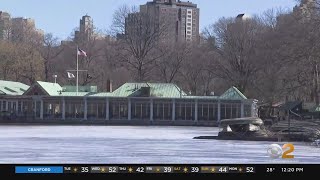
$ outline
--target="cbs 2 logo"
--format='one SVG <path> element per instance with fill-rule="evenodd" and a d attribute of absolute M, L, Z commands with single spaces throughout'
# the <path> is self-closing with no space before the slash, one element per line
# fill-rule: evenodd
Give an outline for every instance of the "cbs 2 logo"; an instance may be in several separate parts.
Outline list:
<path fill-rule="evenodd" d="M 295 149 L 293 144 L 285 144 L 281 147 L 280 145 L 276 144 L 271 144 L 268 149 L 267 151 L 270 157 L 275 158 L 283 157 L 281 158 L 286 159 L 290 159 L 295 158 L 293 157 L 295 156 L 290 154 L 295 151 L 293 150 Z"/>

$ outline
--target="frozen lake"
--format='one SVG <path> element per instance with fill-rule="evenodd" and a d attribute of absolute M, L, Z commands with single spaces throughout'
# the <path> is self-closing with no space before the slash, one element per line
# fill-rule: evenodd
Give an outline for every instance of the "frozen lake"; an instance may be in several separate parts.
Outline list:
<path fill-rule="evenodd" d="M 167 127 L 141 126 L 137 127 L 125 126 L 0 126 L 0 163 L 58 163 L 113 164 L 139 164 L 143 163 L 148 164 L 203 164 L 254 163 L 258 164 L 267 163 L 320 163 L 320 148 L 304 143 L 293 143 L 295 147 L 294 154 L 296 158 L 292 160 L 272 159 L 267 155 L 267 148 L 272 142 L 221 141 L 217 140 L 205 140 L 191 139 L 196 136 L 217 135 L 219 129 L 210 127 Z M 281 146 L 285 143 L 281 141 Z"/>

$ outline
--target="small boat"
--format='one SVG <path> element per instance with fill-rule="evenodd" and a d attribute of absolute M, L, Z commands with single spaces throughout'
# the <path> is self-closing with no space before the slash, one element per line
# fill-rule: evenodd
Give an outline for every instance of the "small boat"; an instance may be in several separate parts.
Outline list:
<path fill-rule="evenodd" d="M 275 137 L 271 132 L 264 128 L 264 124 L 262 120 L 259 118 L 254 117 L 250 117 L 248 118 L 243 118 L 227 119 L 221 120 L 219 127 L 220 129 L 217 139 L 230 140 L 244 140 L 263 141 L 278 141 L 278 137 Z"/>
<path fill-rule="evenodd" d="M 250 118 L 245 118 L 225 119 L 220 121 L 219 128 L 220 130 L 218 136 L 205 136 L 195 137 L 195 139 L 208 139 L 229 140 L 238 140 L 259 141 L 278 141 L 278 137 L 274 136 L 271 132 L 265 129 L 263 121 L 259 118 L 253 117 L 248 117 Z"/>

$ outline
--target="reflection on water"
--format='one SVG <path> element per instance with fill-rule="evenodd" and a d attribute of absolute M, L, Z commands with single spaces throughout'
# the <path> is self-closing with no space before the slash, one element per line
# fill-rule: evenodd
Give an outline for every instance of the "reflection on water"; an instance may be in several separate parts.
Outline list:
<path fill-rule="evenodd" d="M 206 127 L 165 127 L 141 126 L 137 127 L 123 126 L 0 126 L 0 163 L 100 163 L 109 164 L 122 163 L 126 164 L 133 163 L 159 163 L 163 164 L 170 163 L 216 164 L 239 163 L 320 163 L 320 149 L 305 143 L 293 143 L 295 146 L 294 154 L 296 159 L 291 160 L 271 159 L 267 153 L 267 148 L 272 142 L 227 141 L 211 140 L 198 140 L 192 138 L 196 136 L 209 136 L 218 134 L 218 128 Z M 281 141 L 280 145 L 285 144 Z"/>

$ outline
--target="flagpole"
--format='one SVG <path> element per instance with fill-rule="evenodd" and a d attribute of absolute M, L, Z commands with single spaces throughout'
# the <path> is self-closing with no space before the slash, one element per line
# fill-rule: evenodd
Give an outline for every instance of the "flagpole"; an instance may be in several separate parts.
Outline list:
<path fill-rule="evenodd" d="M 78 56 L 78 44 L 77 47 L 77 52 L 76 50 L 77 54 L 77 71 L 76 69 L 77 73 L 76 86 L 76 95 L 78 95 L 78 88 L 79 74 L 79 69 Z"/>

